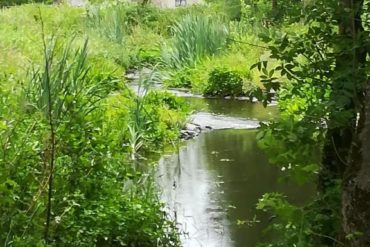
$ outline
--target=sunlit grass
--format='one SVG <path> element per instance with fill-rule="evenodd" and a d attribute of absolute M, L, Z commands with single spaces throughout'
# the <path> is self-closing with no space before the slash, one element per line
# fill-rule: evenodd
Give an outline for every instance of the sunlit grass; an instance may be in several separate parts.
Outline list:
<path fill-rule="evenodd" d="M 164 63 L 173 68 L 180 68 L 185 65 L 192 66 L 202 58 L 220 53 L 227 44 L 227 39 L 229 34 L 227 28 L 222 21 L 215 17 L 200 15 L 190 15 L 192 14 L 186 16 L 172 27 L 172 39 L 170 44 L 163 47 L 163 57 Z"/>

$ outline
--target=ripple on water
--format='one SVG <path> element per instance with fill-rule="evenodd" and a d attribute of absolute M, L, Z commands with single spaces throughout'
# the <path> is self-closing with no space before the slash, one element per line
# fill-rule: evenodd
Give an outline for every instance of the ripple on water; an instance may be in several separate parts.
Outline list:
<path fill-rule="evenodd" d="M 259 122 L 258 120 L 254 120 L 242 118 L 227 116 L 209 113 L 207 112 L 200 112 L 193 114 L 191 117 L 192 121 L 191 122 L 195 124 L 197 124 L 203 127 L 205 126 L 209 126 L 213 129 L 254 129 L 260 127 Z"/>

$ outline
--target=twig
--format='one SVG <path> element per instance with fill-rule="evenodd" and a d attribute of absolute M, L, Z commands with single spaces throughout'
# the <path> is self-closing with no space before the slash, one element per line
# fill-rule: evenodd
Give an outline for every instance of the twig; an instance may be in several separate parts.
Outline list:
<path fill-rule="evenodd" d="M 245 44 L 256 47 L 262 48 L 267 50 L 270 48 L 268 47 L 259 45 L 243 41 L 237 40 L 230 38 L 228 38 L 228 40 L 239 43 Z"/>
<path fill-rule="evenodd" d="M 340 161 L 346 166 L 347 166 L 347 162 L 344 161 L 338 152 L 337 148 L 336 147 L 335 142 L 333 137 L 331 137 L 332 144 L 334 148 L 334 150 L 339 160 Z"/>
<path fill-rule="evenodd" d="M 317 233 L 310 231 L 311 234 L 321 237 L 329 239 L 338 244 L 342 246 L 345 246 L 344 243 L 341 242 L 334 238 L 330 236 L 318 233 Z"/>

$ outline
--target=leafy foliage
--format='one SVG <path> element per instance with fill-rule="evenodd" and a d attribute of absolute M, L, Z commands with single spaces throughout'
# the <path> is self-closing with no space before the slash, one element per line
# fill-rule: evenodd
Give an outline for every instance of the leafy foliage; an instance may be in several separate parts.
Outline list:
<path fill-rule="evenodd" d="M 241 76 L 237 73 L 233 71 L 227 71 L 220 69 L 214 69 L 210 74 L 210 75 L 207 87 L 204 92 L 205 95 L 216 96 L 238 96 L 243 95 L 243 80 Z"/>
<path fill-rule="evenodd" d="M 281 234 L 279 238 L 274 239 L 274 243 L 269 243 L 269 241 L 263 242 L 258 246 L 278 246 L 280 247 L 293 245 L 302 246 L 332 246 L 336 244 L 342 245 L 341 243 L 331 236 L 332 232 L 337 232 L 340 226 L 337 214 L 339 207 L 336 203 L 339 198 L 339 183 L 335 188 L 331 189 L 327 194 L 318 196 L 310 203 L 303 207 L 295 205 L 289 202 L 287 197 L 278 193 L 270 193 L 264 194 L 257 204 L 257 209 L 272 213 L 273 213 L 272 222 L 266 230 L 272 232 L 277 232 Z"/>
<path fill-rule="evenodd" d="M 247 0 L 245 1 L 241 1 L 241 18 L 253 26 L 263 26 L 267 27 L 283 24 L 286 20 L 288 23 L 298 21 L 303 7 L 305 5 L 305 1 L 279 0 Z"/>
<path fill-rule="evenodd" d="M 96 245 L 123 246 L 127 245 L 142 246 L 177 246 L 178 240 L 174 225 L 168 220 L 163 212 L 147 172 L 137 170 L 137 166 L 126 159 L 127 155 L 118 142 L 112 142 L 113 136 L 108 134 L 113 121 L 122 121 L 122 119 L 105 119 L 105 105 L 111 93 L 118 89 L 116 80 L 107 76 L 91 73 L 87 60 L 87 41 L 81 49 L 73 50 L 70 43 L 64 44 L 52 40 L 50 45 L 45 44 L 44 63 L 42 67 L 35 66 L 21 87 L 12 92 L 5 88 L 1 90 L 2 100 L 7 108 L 1 107 L 1 119 L 3 124 L 0 130 L 1 140 L 1 182 L 0 186 L 1 208 L 1 230 L 0 241 L 6 245 L 24 246 L 45 245 L 89 246 Z"/>
<path fill-rule="evenodd" d="M 352 10 L 339 9 L 336 1 L 317 1 L 313 4 L 308 2 L 301 18 L 305 20 L 306 29 L 298 33 L 285 33 L 277 37 L 262 37 L 265 42 L 270 42 L 271 59 L 276 59 L 280 63 L 272 69 L 268 67 L 266 60 L 258 62 L 255 66 L 262 72 L 261 81 L 264 85 L 264 89 L 259 89 L 256 95 L 266 103 L 272 100 L 271 89 L 279 92 L 279 107 L 282 113 L 280 120 L 263 126 L 259 135 L 260 144 L 272 154 L 274 162 L 279 165 L 286 174 L 294 178 L 300 183 L 308 180 L 315 181 L 318 173 L 320 173 L 318 186 L 319 192 L 313 204 L 302 208 L 302 222 L 300 228 L 296 223 L 293 230 L 282 216 L 276 228 L 283 236 L 275 246 L 285 246 L 293 244 L 308 246 L 332 246 L 336 244 L 346 245 L 337 239 L 340 231 L 339 207 L 341 200 L 338 180 L 344 178 L 341 166 L 347 163 L 348 151 L 352 141 L 351 133 L 356 129 L 354 122 L 361 109 L 361 103 L 357 100 L 363 95 L 364 85 L 366 81 L 366 66 L 363 61 L 364 45 L 368 41 L 363 34 L 356 36 L 356 30 L 352 30 L 352 36 L 343 32 L 343 27 L 349 19 L 348 15 Z M 278 209 L 278 204 L 270 204 L 272 211 Z"/>

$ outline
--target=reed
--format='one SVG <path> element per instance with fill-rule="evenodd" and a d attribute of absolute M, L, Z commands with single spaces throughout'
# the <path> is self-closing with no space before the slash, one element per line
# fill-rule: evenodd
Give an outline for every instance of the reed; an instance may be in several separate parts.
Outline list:
<path fill-rule="evenodd" d="M 163 55 L 162 56 L 164 63 L 173 68 L 180 68 L 185 65 L 192 66 L 200 59 L 206 56 L 211 56 L 220 52 L 222 49 L 226 47 L 229 35 L 228 29 L 219 18 L 211 16 L 204 16 L 189 14 L 184 17 L 184 18 L 177 22 L 175 24 L 172 28 L 172 41 L 170 45 L 165 45 L 162 50 Z"/>
<path fill-rule="evenodd" d="M 126 10 L 126 5 L 119 5 L 115 6 L 93 6 L 88 9 L 88 23 L 89 27 L 94 29 L 101 37 L 109 39 L 111 41 L 121 44 L 124 42 L 128 32 L 128 26 Z"/>

